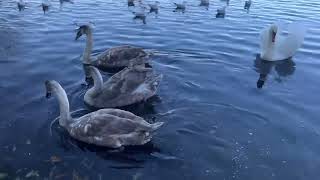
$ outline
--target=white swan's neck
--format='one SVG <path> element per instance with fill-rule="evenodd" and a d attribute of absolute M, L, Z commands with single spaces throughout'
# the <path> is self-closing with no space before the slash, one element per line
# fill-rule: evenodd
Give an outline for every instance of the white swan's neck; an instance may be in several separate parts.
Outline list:
<path fill-rule="evenodd" d="M 93 97 L 94 96 L 98 94 L 102 91 L 103 81 L 102 77 L 98 69 L 94 68 L 92 68 L 92 77 L 94 81 L 94 84 L 91 91 Z"/>
<path fill-rule="evenodd" d="M 275 42 L 272 40 L 276 37 L 273 37 L 273 29 L 270 27 L 269 29 L 265 30 L 264 35 L 264 42 L 261 42 L 264 44 L 263 47 L 261 54 L 261 58 L 265 60 L 273 61 L 274 54 L 275 48 Z"/>
<path fill-rule="evenodd" d="M 86 42 L 86 46 L 84 50 L 83 57 L 83 63 L 86 64 L 90 64 L 91 62 L 90 58 L 92 50 L 93 45 L 93 41 L 92 32 L 89 28 L 87 35 Z"/>
<path fill-rule="evenodd" d="M 72 121 L 72 116 L 71 118 L 70 112 L 69 103 L 67 95 L 64 89 L 58 84 L 53 84 L 53 92 L 58 100 L 60 111 L 60 113 L 59 124 L 64 127 L 68 126 Z"/>

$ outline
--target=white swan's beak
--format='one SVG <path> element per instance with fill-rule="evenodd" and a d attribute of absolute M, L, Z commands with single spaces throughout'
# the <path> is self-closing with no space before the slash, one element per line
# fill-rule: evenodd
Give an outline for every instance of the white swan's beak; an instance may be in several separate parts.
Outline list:
<path fill-rule="evenodd" d="M 272 41 L 274 44 L 276 36 L 276 32 L 273 31 L 272 34 Z"/>
<path fill-rule="evenodd" d="M 78 40 L 82 35 L 82 34 L 81 30 L 77 30 L 77 34 L 75 40 Z"/>
<path fill-rule="evenodd" d="M 48 99 L 51 97 L 52 93 L 48 91 L 47 90 L 46 97 Z"/>

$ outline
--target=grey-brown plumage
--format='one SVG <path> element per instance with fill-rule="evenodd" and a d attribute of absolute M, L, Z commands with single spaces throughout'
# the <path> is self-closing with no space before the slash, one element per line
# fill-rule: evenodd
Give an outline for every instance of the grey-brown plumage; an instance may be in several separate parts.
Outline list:
<path fill-rule="evenodd" d="M 47 98 L 52 92 L 56 96 L 59 102 L 60 114 L 59 124 L 67 130 L 72 137 L 81 141 L 91 144 L 113 148 L 117 148 L 128 145 L 142 145 L 150 141 L 152 137 L 152 133 L 163 125 L 163 122 L 159 122 L 152 124 L 149 123 L 142 118 L 129 112 L 118 109 L 102 109 L 85 115 L 76 119 L 71 117 L 69 109 L 69 104 L 67 96 L 64 90 L 58 82 L 54 81 L 46 81 Z"/>
<path fill-rule="evenodd" d="M 84 100 L 88 105 L 98 108 L 103 108 L 118 107 L 125 106 L 144 101 L 155 95 L 161 80 L 162 80 L 162 75 L 158 75 L 154 74 L 152 68 L 147 68 L 143 66 L 135 66 L 131 67 L 128 67 L 110 77 L 104 84 L 100 73 L 97 68 L 91 67 L 89 68 L 90 74 L 94 81 L 94 86 L 85 93 Z"/>
<path fill-rule="evenodd" d="M 131 64 L 143 64 L 148 62 L 148 55 L 142 48 L 133 46 L 125 45 L 121 46 L 115 47 L 109 49 L 98 56 L 95 62 L 92 62 L 92 64 L 98 67 L 107 68 L 121 68 L 129 66 Z"/>
<path fill-rule="evenodd" d="M 91 53 L 93 45 L 92 28 L 88 25 L 81 25 L 77 30 L 76 40 L 82 36 L 84 33 L 87 37 L 86 42 L 86 47 L 83 54 L 83 63 L 86 64 L 90 64 L 103 69 L 118 68 L 122 68 L 135 64 L 143 64 L 148 62 L 149 54 L 145 52 L 142 48 L 127 45 L 114 47 L 107 50 L 99 55 L 96 60 L 92 60 L 91 57 Z"/>
<path fill-rule="evenodd" d="M 129 112 L 118 109 L 102 109 L 81 117 L 74 122 L 70 128 L 67 128 L 71 136 L 79 140 L 92 144 L 114 148 L 118 148 L 122 146 L 131 145 L 142 145 L 150 141 L 152 137 L 152 132 L 158 129 L 164 123 L 160 122 L 154 124 L 150 124 L 144 120 L 144 119 Z"/>

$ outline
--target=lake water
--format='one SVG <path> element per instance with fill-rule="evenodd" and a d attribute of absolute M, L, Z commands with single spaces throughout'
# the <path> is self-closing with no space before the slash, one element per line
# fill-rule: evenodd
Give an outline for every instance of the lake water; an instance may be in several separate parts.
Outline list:
<path fill-rule="evenodd" d="M 216 9 L 225 5 L 225 1 L 212 0 L 208 10 L 199 6 L 199 0 L 188 1 L 185 13 L 174 11 L 173 1 L 161 1 L 159 13 L 147 15 L 146 24 L 134 19 L 126 0 L 76 0 L 74 4 L 64 3 L 61 7 L 58 1 L 53 1 L 49 11 L 44 14 L 39 6 L 41 1 L 29 0 L 25 11 L 18 12 L 16 1 L 0 0 L 0 155 L 0 173 L 10 179 L 38 174 L 34 179 L 75 179 L 79 177 L 97 180 L 102 179 L 132 180 L 148 179 L 197 179 L 206 180 L 219 179 L 260 180 L 279 179 L 298 180 L 319 178 L 320 156 L 320 126 L 319 117 L 320 39 L 320 0 L 254 0 L 249 12 L 243 9 L 244 0 L 230 0 L 225 18 L 215 18 Z M 85 42 L 83 38 L 79 41 L 75 41 L 75 23 L 94 21 L 94 54 L 98 54 L 108 48 L 119 45 L 128 44 L 140 46 L 154 53 L 152 64 L 156 72 L 164 75 L 158 95 L 147 102 L 130 108 L 132 112 L 145 118 L 149 121 L 162 121 L 166 123 L 154 137 L 151 143 L 140 147 L 129 147 L 119 151 L 91 146 L 73 140 L 55 123 L 51 124 L 59 115 L 56 99 L 45 100 L 44 81 L 50 79 L 58 80 L 67 92 L 74 116 L 90 112 L 83 102 L 83 96 L 87 88 L 83 85 L 84 75 L 81 63 L 81 57 Z M 273 64 L 260 62 L 256 57 L 259 52 L 259 34 L 262 28 L 279 19 L 285 22 L 302 21 L 309 28 L 303 45 L 291 61 Z M 261 70 L 269 73 L 265 86 L 261 89 L 255 88 Z M 113 74 L 104 73 L 105 80 Z"/>

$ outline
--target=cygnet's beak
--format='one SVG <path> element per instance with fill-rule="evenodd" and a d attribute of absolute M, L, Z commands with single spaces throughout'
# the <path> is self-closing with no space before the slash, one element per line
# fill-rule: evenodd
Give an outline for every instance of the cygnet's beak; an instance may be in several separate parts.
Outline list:
<path fill-rule="evenodd" d="M 81 31 L 78 30 L 77 33 L 75 40 L 78 40 L 82 35 Z"/>
<path fill-rule="evenodd" d="M 47 91 L 46 93 L 46 97 L 48 100 L 51 96 L 53 94 L 49 91 Z"/>

